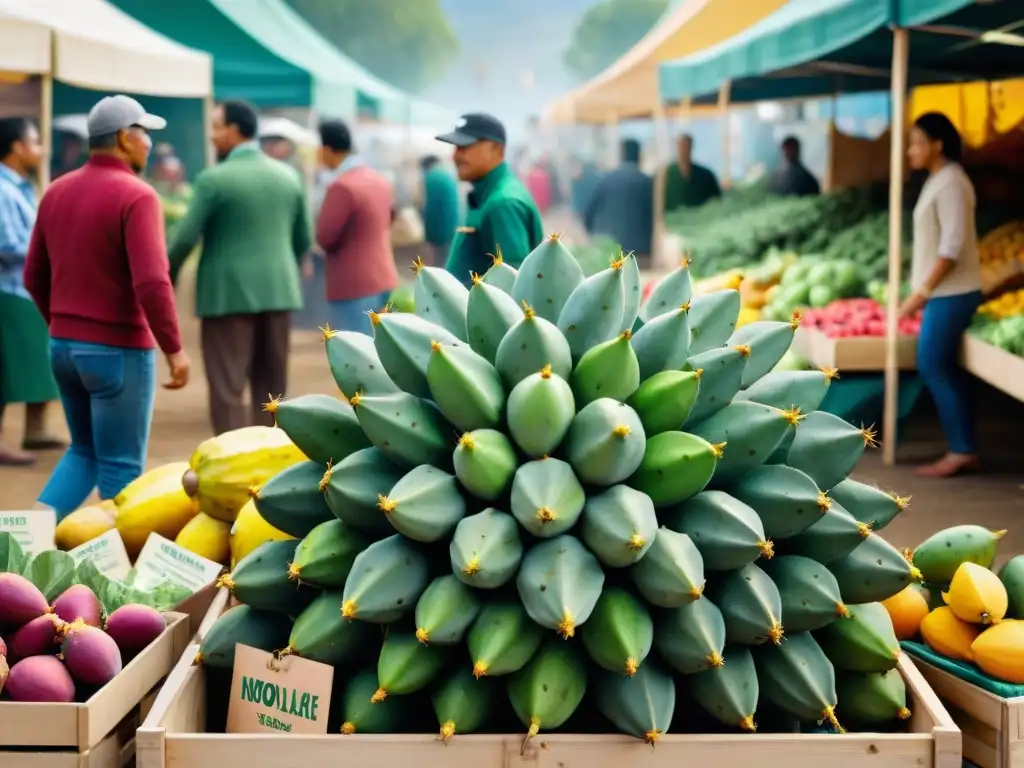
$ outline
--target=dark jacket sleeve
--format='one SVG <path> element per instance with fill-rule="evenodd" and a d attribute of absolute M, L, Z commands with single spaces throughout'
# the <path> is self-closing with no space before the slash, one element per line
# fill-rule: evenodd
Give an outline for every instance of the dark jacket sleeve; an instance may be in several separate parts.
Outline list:
<path fill-rule="evenodd" d="M 186 215 L 174 230 L 174 236 L 170 245 L 167 249 L 167 256 L 172 283 L 176 283 L 178 274 L 188 257 L 201 239 L 213 209 L 215 194 L 210 177 L 204 173 L 199 173 L 193 186 L 193 195 L 189 203 Z"/>

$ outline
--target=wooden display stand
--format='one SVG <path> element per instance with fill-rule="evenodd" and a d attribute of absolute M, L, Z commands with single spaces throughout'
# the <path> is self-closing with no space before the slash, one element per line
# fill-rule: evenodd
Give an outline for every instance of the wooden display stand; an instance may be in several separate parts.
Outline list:
<path fill-rule="evenodd" d="M 970 373 L 1018 400 L 1024 401 L 1024 358 L 1005 351 L 968 334 L 965 334 L 961 350 L 961 366 Z"/>
<path fill-rule="evenodd" d="M 815 367 L 835 368 L 841 372 L 881 372 L 885 370 L 886 337 L 854 337 L 832 338 L 815 329 L 800 327 L 796 332 L 792 348 L 795 353 L 805 358 Z M 904 336 L 899 339 L 897 346 L 899 367 L 903 370 L 914 370 L 916 366 L 916 337 Z"/>

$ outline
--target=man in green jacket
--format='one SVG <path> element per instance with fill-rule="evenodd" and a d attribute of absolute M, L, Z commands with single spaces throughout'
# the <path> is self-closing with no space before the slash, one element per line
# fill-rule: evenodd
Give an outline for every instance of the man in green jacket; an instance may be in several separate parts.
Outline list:
<path fill-rule="evenodd" d="M 253 108 L 242 102 L 226 102 L 215 109 L 212 139 L 221 163 L 198 174 L 188 212 L 177 228 L 169 250 L 172 280 L 176 278 L 189 254 L 202 239 L 202 249 L 196 280 L 196 308 L 201 321 L 201 343 L 210 396 L 210 414 L 214 432 L 219 433 L 254 424 L 272 424 L 271 417 L 260 410 L 267 398 L 285 394 L 292 312 L 302 307 L 298 267 L 311 245 L 304 188 L 294 169 L 263 154 L 256 141 L 258 119 Z M 251 406 L 242 403 L 246 384 L 250 386 Z"/>
<path fill-rule="evenodd" d="M 719 183 L 713 172 L 709 169 L 692 161 L 693 137 L 689 134 L 682 134 L 677 141 L 677 161 L 667 168 L 665 176 L 664 212 L 670 212 L 682 208 L 698 207 L 721 194 Z"/>
<path fill-rule="evenodd" d="M 518 267 L 529 252 L 539 245 L 543 238 L 543 225 L 540 213 L 531 196 L 505 163 L 506 132 L 501 122 L 486 113 L 464 114 L 452 132 L 436 137 L 440 141 L 454 145 L 454 160 L 460 180 L 472 182 L 473 188 L 468 197 L 468 210 L 464 226 L 458 227 L 445 268 L 467 285 L 471 284 L 473 273 L 483 274 L 491 265 L 493 258 L 500 255 L 507 264 Z"/>

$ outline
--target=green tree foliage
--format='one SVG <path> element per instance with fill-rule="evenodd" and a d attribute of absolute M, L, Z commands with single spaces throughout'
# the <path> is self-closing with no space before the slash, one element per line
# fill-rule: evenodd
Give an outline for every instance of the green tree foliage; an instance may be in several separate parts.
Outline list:
<path fill-rule="evenodd" d="M 597 75 L 623 55 L 647 33 L 664 13 L 668 6 L 668 0 L 603 0 L 585 12 L 573 31 L 569 45 L 564 52 L 563 59 L 565 66 L 582 81 Z"/>
<path fill-rule="evenodd" d="M 303 16 L 326 38 L 352 59 L 388 83 L 411 93 L 418 93 L 438 79 L 458 51 L 458 41 L 438 0 L 288 0 L 292 7 Z"/>

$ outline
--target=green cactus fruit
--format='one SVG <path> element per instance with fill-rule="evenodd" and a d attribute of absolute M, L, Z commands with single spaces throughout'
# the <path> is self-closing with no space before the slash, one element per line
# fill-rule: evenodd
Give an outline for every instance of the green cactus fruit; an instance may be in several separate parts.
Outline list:
<path fill-rule="evenodd" d="M 506 415 L 509 432 L 518 447 L 529 456 L 536 458 L 552 454 L 561 443 L 568 431 L 576 412 L 574 396 L 571 388 L 564 378 L 554 373 L 550 365 L 545 365 L 541 370 L 522 379 L 511 391 L 508 398 Z"/>
<path fill-rule="evenodd" d="M 390 533 L 393 529 L 378 508 L 379 497 L 388 493 L 406 473 L 377 448 L 372 447 L 355 452 L 336 465 L 329 466 L 320 481 L 326 503 L 336 518 L 357 529 L 377 533 Z"/>
<path fill-rule="evenodd" d="M 431 346 L 431 352 L 427 370 L 427 376 L 433 400 L 444 417 L 461 431 L 495 427 L 502 419 L 506 398 L 500 377 L 494 366 L 467 346 L 450 347 L 434 342 Z"/>
<path fill-rule="evenodd" d="M 786 411 L 752 402 L 737 402 L 727 406 L 705 420 L 686 428 L 689 432 L 704 439 L 712 444 L 725 444 L 725 452 L 716 465 L 712 482 L 717 487 L 724 486 L 753 469 L 764 464 L 789 432 L 797 426 L 802 415 L 795 411 Z"/>
<path fill-rule="evenodd" d="M 366 437 L 351 406 L 346 402 L 328 395 L 310 394 L 283 401 L 279 398 L 273 398 L 264 405 L 264 410 L 273 415 L 276 424 L 309 459 L 321 465 L 342 460 L 356 451 L 370 446 L 370 442 Z"/>
<path fill-rule="evenodd" d="M 658 531 L 653 543 L 640 561 L 630 569 L 630 575 L 641 594 L 649 603 L 662 608 L 674 608 L 685 605 L 701 598 L 705 585 L 703 561 L 698 550 L 688 536 L 662 527 Z"/>
<path fill-rule="evenodd" d="M 451 573 L 434 579 L 418 600 L 415 611 L 416 637 L 420 642 L 441 645 L 451 645 L 459 643 L 478 615 L 481 605 L 473 591 Z"/>
<path fill-rule="evenodd" d="M 233 670 L 236 646 L 240 643 L 270 653 L 286 645 L 291 627 L 289 621 L 280 614 L 257 610 L 245 605 L 236 605 L 225 612 L 211 625 L 207 633 L 200 641 L 200 647 L 195 661 L 205 666 L 217 669 Z"/>
<path fill-rule="evenodd" d="M 585 483 L 600 486 L 614 485 L 627 479 L 636 471 L 643 459 L 646 445 L 646 438 L 643 426 L 637 413 L 629 406 L 609 398 L 598 398 L 582 408 L 573 420 L 566 441 L 566 455 L 578 478 Z"/>
<path fill-rule="evenodd" d="M 787 632 L 792 633 L 819 630 L 839 618 L 847 617 L 849 612 L 841 597 L 838 583 L 824 565 L 812 559 L 795 555 L 779 556 L 760 566 L 776 585 L 780 594 L 784 624 Z"/>
<path fill-rule="evenodd" d="M 1006 618 L 1012 618 L 1017 619 L 1024 618 L 1024 556 L 1018 555 L 1005 563 L 999 572 L 999 577 L 1007 591 L 1008 599 L 1008 607 Z M 939 591 L 947 591 L 945 588 Z"/>
<path fill-rule="evenodd" d="M 509 488 L 518 465 L 518 459 L 513 446 L 504 433 L 491 429 L 479 429 L 463 434 L 452 457 L 456 477 L 465 489 L 475 497 L 488 501 L 501 497 Z"/>
<path fill-rule="evenodd" d="M 426 557 L 399 533 L 372 544 L 357 556 L 345 584 L 341 613 L 344 619 L 383 624 L 397 620 L 412 609 L 428 583 L 428 565 Z"/>
<path fill-rule="evenodd" d="M 426 266 L 418 256 L 414 261 L 412 269 L 416 276 L 414 284 L 414 298 L 415 314 L 424 319 L 442 327 L 461 340 L 466 341 L 468 290 L 457 278 L 442 268 Z"/>
<path fill-rule="evenodd" d="M 839 375 L 834 368 L 809 371 L 773 371 L 760 378 L 747 388 L 736 394 L 735 399 L 752 401 L 783 409 L 796 409 L 804 413 L 811 413 L 819 408 L 827 393 L 831 381 Z"/>
<path fill-rule="evenodd" d="M 754 717 L 758 704 L 760 692 L 754 659 L 749 649 L 741 645 L 727 647 L 719 659 L 720 663 L 687 678 L 690 694 L 702 709 L 724 725 L 753 733 L 756 729 Z"/>
<path fill-rule="evenodd" d="M 450 534 L 466 513 L 466 505 L 454 476 L 429 465 L 421 465 L 409 471 L 393 488 L 389 494 L 381 497 L 378 506 L 396 531 L 414 541 L 429 543 L 437 541 Z"/>
<path fill-rule="evenodd" d="M 695 674 L 708 669 L 722 666 L 726 637 L 725 623 L 720 609 L 705 596 L 685 605 L 663 612 L 657 617 L 653 645 L 663 659 L 679 673 L 687 675 Z"/>
<path fill-rule="evenodd" d="M 492 255 L 492 264 L 482 278 L 485 283 L 500 289 L 511 297 L 512 290 L 518 275 L 518 270 L 510 265 L 504 262 L 501 252 L 500 245 L 496 249 L 497 253 Z"/>
<path fill-rule="evenodd" d="M 759 645 L 769 642 L 776 644 L 783 642 L 782 605 L 778 588 L 763 570 L 753 563 L 736 570 L 722 574 L 711 582 L 709 597 L 719 606 L 724 618 L 726 627 L 726 638 L 728 643 L 747 645 Z"/>
<path fill-rule="evenodd" d="M 823 516 L 800 534 L 785 540 L 784 545 L 785 554 L 801 555 L 827 565 L 850 554 L 871 532 L 870 526 L 859 522 L 834 500 L 828 499 L 830 503 Z"/>
<path fill-rule="evenodd" d="M 569 380 L 574 393 L 577 407 L 580 408 L 600 398 L 609 398 L 621 401 L 627 400 L 639 387 L 640 377 L 637 359 L 630 342 L 631 332 L 626 331 L 616 338 L 597 345 L 586 351 L 576 366 Z"/>
<path fill-rule="evenodd" d="M 658 281 L 645 304 L 641 307 L 640 317 L 646 325 L 659 316 L 667 313 L 691 301 L 692 293 L 692 282 L 689 267 L 689 259 L 683 259 L 680 265 L 662 279 Z"/>
<path fill-rule="evenodd" d="M 695 372 L 668 370 L 655 374 L 644 381 L 628 401 L 630 406 L 636 411 L 643 426 L 645 435 L 650 436 L 676 430 L 685 422 L 697 398 L 700 384 L 700 376 Z"/>
<path fill-rule="evenodd" d="M 273 527 L 297 539 L 303 537 L 319 524 L 334 518 L 320 489 L 320 483 L 324 473 L 325 466 L 312 461 L 306 461 L 290 466 L 272 477 L 261 486 L 252 488 L 250 494 L 261 517 Z"/>
<path fill-rule="evenodd" d="M 689 320 L 691 333 L 690 352 L 691 356 L 725 345 L 735 330 L 741 305 L 740 294 L 735 290 L 723 290 L 696 296 L 691 301 Z"/>
<path fill-rule="evenodd" d="M 815 638 L 836 669 L 851 672 L 884 672 L 896 668 L 901 653 L 889 613 L 882 604 L 877 602 L 848 606 L 848 617 L 842 621 L 834 621 L 815 633 Z"/>
<path fill-rule="evenodd" d="M 279 652 L 278 656 L 295 655 L 314 661 L 330 664 L 340 663 L 356 657 L 379 635 L 375 628 L 364 622 L 345 621 L 342 614 L 343 597 L 340 591 L 327 591 L 322 593 L 298 615 L 292 627 L 287 646 Z"/>
<path fill-rule="evenodd" d="M 638 360 L 641 381 L 645 381 L 659 372 L 679 370 L 685 365 L 689 352 L 689 305 L 685 304 L 651 320 L 634 332 L 630 340 Z"/>
<path fill-rule="evenodd" d="M 526 256 L 519 268 L 511 293 L 512 298 L 519 302 L 524 302 L 535 309 L 538 316 L 552 323 L 556 323 L 559 315 L 571 294 L 584 280 L 582 268 L 557 235 L 551 235 Z M 533 370 L 538 370 L 539 366 L 531 366 Z"/>
<path fill-rule="evenodd" d="M 676 699 L 675 682 L 671 676 L 655 664 L 645 664 L 636 674 L 624 677 L 621 673 L 600 672 L 595 681 L 595 696 L 597 709 L 622 733 L 642 739 L 653 745 L 668 731 L 675 711 Z"/>
<path fill-rule="evenodd" d="M 384 701 L 389 695 L 407 695 L 424 689 L 439 675 L 446 661 L 445 649 L 438 645 L 421 643 L 413 634 L 400 632 L 391 627 L 386 636 L 378 659 L 377 672 L 378 689 L 370 697 L 371 704 Z"/>
<path fill-rule="evenodd" d="M 836 716 L 837 699 L 834 668 L 810 632 L 788 634 L 785 641 L 779 645 L 769 644 L 758 649 L 754 655 L 760 689 L 767 701 L 805 722 L 826 721 L 839 732 L 844 732 Z"/>
<path fill-rule="evenodd" d="M 582 519 L 581 531 L 582 539 L 605 567 L 619 568 L 629 566 L 639 561 L 653 544 L 657 534 L 658 522 L 652 502 L 646 495 L 625 485 L 615 485 L 599 494 L 587 496 Z"/>
<path fill-rule="evenodd" d="M 486 589 L 495 589 L 507 583 L 515 576 L 522 558 L 524 549 L 520 537 L 518 524 L 512 516 L 492 508 L 488 508 L 479 513 L 463 518 L 456 527 L 449 549 L 453 573 L 464 583 L 472 587 Z"/>
<path fill-rule="evenodd" d="M 583 645 L 593 661 L 606 670 L 628 676 L 635 675 L 651 650 L 653 638 L 653 622 L 650 614 L 641 601 L 625 590 L 611 587 L 603 592 L 586 624 L 580 630 Z"/>
<path fill-rule="evenodd" d="M 394 462 L 408 468 L 424 464 L 447 466 L 450 459 L 452 441 L 451 428 L 436 408 L 428 402 L 407 393 L 401 392 L 388 395 L 374 396 L 355 395 L 349 399 L 370 442 Z"/>
<path fill-rule="evenodd" d="M 965 524 L 944 529 L 929 537 L 913 551 L 913 564 L 919 569 L 925 581 L 945 583 L 951 582 L 954 574 L 961 564 L 968 562 L 990 569 L 994 563 L 998 542 L 1005 536 L 1006 530 L 992 531 L 981 526 L 970 524 Z"/>
<path fill-rule="evenodd" d="M 912 583 L 922 581 L 922 572 L 915 565 L 908 561 L 900 551 L 876 534 L 871 533 L 847 556 L 829 564 L 829 568 L 838 582 L 843 599 L 848 605 L 883 601 L 897 594 Z"/>
<path fill-rule="evenodd" d="M 766 536 L 777 544 L 780 540 L 794 536 L 808 528 L 820 519 L 830 506 L 830 500 L 817 487 L 811 478 L 798 470 L 782 465 L 766 465 L 753 469 L 729 487 L 729 493 L 756 511 L 762 521 Z"/>
<path fill-rule="evenodd" d="M 637 470 L 628 481 L 629 485 L 647 494 L 658 508 L 680 503 L 702 491 L 711 479 L 724 446 L 716 446 L 697 436 L 677 431 L 669 431 L 648 438 L 642 462 Z"/>
<path fill-rule="evenodd" d="M 376 703 L 370 701 L 378 686 L 376 669 L 360 671 L 350 678 L 345 687 L 342 700 L 342 718 L 341 733 L 346 735 L 359 734 L 375 734 L 394 733 L 400 726 L 403 712 L 400 700 L 386 700 Z"/>
<path fill-rule="evenodd" d="M 682 369 L 697 373 L 700 384 L 697 397 L 685 422 L 684 427 L 703 421 L 731 403 L 740 392 L 742 377 L 747 361 L 748 347 L 718 347 L 688 358 Z"/>
<path fill-rule="evenodd" d="M 572 637 L 576 631 L 590 616 L 603 589 L 604 575 L 595 557 L 576 539 L 567 534 L 540 542 L 524 556 L 517 579 L 517 589 L 521 600 L 531 619 L 543 627 L 555 630 L 564 638 Z"/>
<path fill-rule="evenodd" d="M 900 513 L 906 509 L 910 501 L 910 497 L 903 497 L 883 491 L 877 487 L 860 482 L 851 478 L 847 478 L 829 490 L 829 496 L 838 503 L 859 521 L 870 526 L 875 532 L 884 528 Z"/>
<path fill-rule="evenodd" d="M 624 259 L 612 261 L 611 266 L 583 280 L 568 297 L 557 319 L 557 326 L 568 342 L 574 360 L 579 360 L 587 350 L 620 334 L 624 308 L 624 284 L 623 273 Z"/>
<path fill-rule="evenodd" d="M 333 519 L 319 525 L 306 536 L 293 551 L 293 558 L 286 569 L 289 579 L 326 589 L 342 589 L 356 556 L 370 544 L 371 540 L 366 534 L 338 519 Z"/>
<path fill-rule="evenodd" d="M 586 495 L 569 464 L 558 459 L 548 458 L 525 463 L 516 470 L 512 485 L 510 504 L 512 514 L 525 529 L 536 537 L 549 538 L 563 533 L 575 525 L 584 507 Z"/>
<path fill-rule="evenodd" d="M 492 364 L 495 362 L 497 351 L 501 341 L 507 333 L 522 317 L 521 309 L 506 291 L 487 282 L 474 273 L 472 287 L 469 292 L 466 325 L 469 344 L 474 351 Z"/>
<path fill-rule="evenodd" d="M 810 476 L 821 489 L 830 489 L 842 481 L 853 471 L 867 447 L 876 447 L 875 432 L 871 428 L 857 429 L 841 418 L 824 411 L 816 411 L 806 415 L 801 421 L 787 455 L 786 463 Z"/>
<path fill-rule="evenodd" d="M 786 464 L 786 460 L 789 449 L 796 435 L 796 430 L 789 430 L 786 434 L 782 441 L 769 458 L 766 464 Z"/>
<path fill-rule="evenodd" d="M 908 720 L 912 714 L 907 705 L 907 693 L 905 683 L 901 675 L 897 671 L 867 673 L 845 672 L 838 673 L 836 679 L 837 696 L 844 719 L 858 725 L 867 726 L 899 720 Z"/>
<path fill-rule="evenodd" d="M 663 517 L 666 527 L 689 536 L 701 554 L 705 569 L 715 571 L 729 571 L 738 569 L 761 558 L 770 559 L 774 552 L 773 543 L 766 538 L 761 520 L 751 507 L 723 492 L 710 490 L 701 492 L 677 507 L 673 508 Z"/>
<path fill-rule="evenodd" d="M 332 375 L 339 389 L 348 398 L 358 392 L 374 395 L 390 393 L 400 391 L 397 385 L 391 380 L 379 358 L 372 338 L 362 333 L 350 331 L 337 331 L 325 326 L 322 330 L 324 338 L 329 367 Z"/>
<path fill-rule="evenodd" d="M 488 720 L 494 707 L 496 688 L 492 681 L 476 679 L 468 668 L 460 668 L 442 681 L 433 693 L 431 698 L 433 709 L 439 725 L 439 738 L 447 743 L 453 735 L 472 733 L 479 730 Z"/>
<path fill-rule="evenodd" d="M 620 258 L 626 262 L 622 268 L 623 274 L 623 286 L 624 306 L 621 323 L 616 332 L 620 333 L 632 329 L 639 320 L 639 313 L 642 302 L 642 292 L 639 265 L 634 253 L 620 254 Z"/>
<path fill-rule="evenodd" d="M 548 730 L 557 728 L 567 721 L 580 705 L 587 687 L 587 671 L 584 659 L 574 647 L 556 640 L 549 640 L 536 653 L 527 665 L 508 682 L 508 694 L 516 715 L 528 729 L 523 747 L 543 729 Z"/>
<path fill-rule="evenodd" d="M 431 394 L 427 379 L 427 370 L 432 340 L 447 345 L 457 345 L 463 343 L 458 337 L 441 327 L 413 314 L 384 312 L 380 313 L 371 312 L 370 317 L 373 330 L 374 345 L 381 362 L 392 381 L 403 391 L 421 398 L 430 398 Z"/>
<path fill-rule="evenodd" d="M 799 322 L 799 315 L 795 314 L 790 322 L 763 320 L 752 322 L 739 328 L 733 333 L 728 342 L 729 346 L 749 346 L 751 351 L 744 372 L 742 386 L 748 388 L 772 371 L 790 348 Z M 791 403 L 783 408 L 793 407 Z"/>
<path fill-rule="evenodd" d="M 475 678 L 486 676 L 496 677 L 517 672 L 528 663 L 540 646 L 544 636 L 544 630 L 530 619 L 520 602 L 495 602 L 485 604 L 467 635 L 467 645 L 473 665 L 472 672 Z"/>
<path fill-rule="evenodd" d="M 255 609 L 289 615 L 293 615 L 312 600 L 316 592 L 289 579 L 289 566 L 295 554 L 295 541 L 290 539 L 285 541 L 270 541 L 263 543 L 237 562 L 231 572 L 221 576 L 217 582 L 218 587 L 226 587 L 238 601 Z"/>
<path fill-rule="evenodd" d="M 568 343 L 554 324 L 537 315 L 531 306 L 524 304 L 522 318 L 512 327 L 501 341 L 495 357 L 495 365 L 501 376 L 507 390 L 511 391 L 521 380 L 549 365 L 553 372 L 565 380 L 569 379 L 572 368 L 572 359 Z"/>

